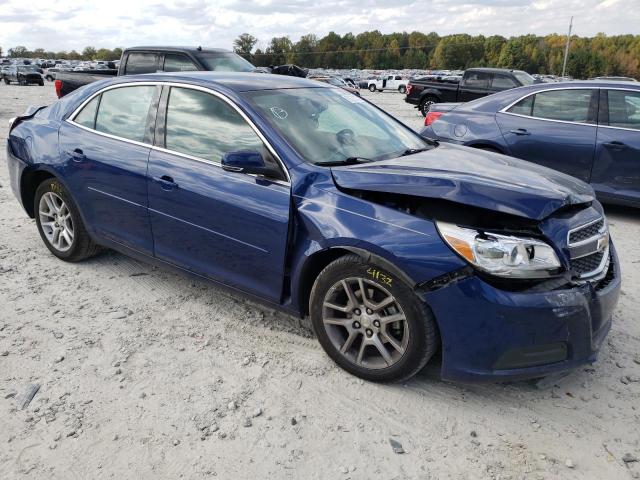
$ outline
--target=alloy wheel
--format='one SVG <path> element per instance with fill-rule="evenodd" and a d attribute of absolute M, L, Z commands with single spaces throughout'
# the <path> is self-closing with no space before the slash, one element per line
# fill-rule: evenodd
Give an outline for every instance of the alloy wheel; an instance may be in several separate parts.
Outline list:
<path fill-rule="evenodd" d="M 380 284 L 361 277 L 351 277 L 336 282 L 328 291 L 323 302 L 322 319 L 325 330 L 335 349 L 349 361 L 360 367 L 371 369 L 378 369 L 390 367 L 399 361 L 407 349 L 410 334 L 408 322 L 402 308 L 394 296 Z"/>
<path fill-rule="evenodd" d="M 58 251 L 64 252 L 70 249 L 73 243 L 74 233 L 74 227 L 73 222 L 69 208 L 59 195 L 53 192 L 46 192 L 41 197 L 39 203 L 39 218 L 41 227 L 45 237 L 50 244 Z"/>

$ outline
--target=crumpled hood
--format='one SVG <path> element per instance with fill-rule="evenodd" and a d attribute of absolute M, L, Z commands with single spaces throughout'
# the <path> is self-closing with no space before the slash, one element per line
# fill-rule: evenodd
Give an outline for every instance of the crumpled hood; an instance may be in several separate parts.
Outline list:
<path fill-rule="evenodd" d="M 341 188 L 394 193 L 448 200 L 465 205 L 474 206 L 537 220 L 542 220 L 557 210 L 568 205 L 589 203 L 595 199 L 594 191 L 588 184 L 569 176 L 541 166 L 503 155 L 471 148 L 443 144 L 431 150 L 404 157 L 364 164 L 331 168 L 335 183 Z"/>

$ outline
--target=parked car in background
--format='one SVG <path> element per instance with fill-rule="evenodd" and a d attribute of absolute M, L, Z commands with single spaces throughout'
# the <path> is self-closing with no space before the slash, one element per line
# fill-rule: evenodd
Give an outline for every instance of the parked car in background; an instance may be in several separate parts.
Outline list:
<path fill-rule="evenodd" d="M 10 84 L 12 81 L 22 85 L 36 84 L 42 86 L 44 85 L 44 78 L 40 72 L 39 74 L 38 68 L 32 65 L 11 65 L 3 75 L 3 79 L 6 84 Z"/>
<path fill-rule="evenodd" d="M 616 82 L 576 81 L 530 86 L 507 91 L 465 104 L 441 104 L 433 106 L 427 116 L 422 134 L 441 141 L 491 150 L 516 157 L 564 172 L 591 184 L 600 199 L 606 202 L 640 206 L 640 85 L 636 82 Z"/>
<path fill-rule="evenodd" d="M 263 67 L 263 70 L 259 70 L 249 62 L 239 55 L 229 50 L 197 47 L 172 47 L 153 46 L 148 47 L 134 47 L 123 50 L 120 62 L 108 62 L 119 68 L 82 69 L 78 72 L 59 72 L 56 77 L 55 86 L 57 96 L 60 98 L 82 86 L 112 76 L 122 76 L 135 74 L 152 73 L 160 71 L 170 72 L 183 71 L 224 71 L 247 72 L 271 72 L 289 76 L 306 76 L 306 70 L 294 65 L 284 65 L 272 67 Z"/>
<path fill-rule="evenodd" d="M 350 85 L 344 80 L 338 77 L 332 76 L 308 76 L 307 78 L 325 83 L 339 87 L 347 91 L 356 95 L 360 95 L 359 89 Z"/>
<path fill-rule="evenodd" d="M 536 80 L 525 71 L 490 68 L 472 68 L 465 71 L 461 80 L 457 83 L 431 81 L 420 78 L 412 79 L 407 86 L 405 101 L 416 106 L 425 117 L 432 104 L 444 102 L 465 102 L 501 91 L 514 88 L 533 84 Z"/>
<path fill-rule="evenodd" d="M 298 316 L 309 315 L 318 340 L 329 356 L 350 373 L 372 381 L 399 381 L 414 375 L 440 350 L 442 378 L 461 381 L 486 381 L 535 377 L 568 370 L 593 362 L 609 331 L 621 286 L 620 270 L 603 211 L 590 186 L 570 176 L 523 161 L 470 148 L 428 141 L 372 104 L 330 85 L 305 79 L 253 73 L 183 72 L 122 77 L 90 85 L 47 107 L 32 109 L 9 124 L 7 159 L 12 190 L 36 224 L 42 240 L 52 254 L 66 261 L 78 261 L 96 254 L 99 245 L 222 284 Z"/>
<path fill-rule="evenodd" d="M 408 80 L 403 78 L 399 75 L 384 75 L 367 81 L 367 88 L 372 92 L 376 91 L 381 92 L 387 90 L 393 90 L 405 94 Z"/>

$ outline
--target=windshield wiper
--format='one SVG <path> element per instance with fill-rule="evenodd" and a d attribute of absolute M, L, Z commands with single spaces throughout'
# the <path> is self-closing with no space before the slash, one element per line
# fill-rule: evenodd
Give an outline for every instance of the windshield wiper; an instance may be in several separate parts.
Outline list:
<path fill-rule="evenodd" d="M 398 156 L 406 156 L 411 155 L 425 151 L 429 150 L 431 149 L 426 147 L 424 148 L 419 148 L 407 149 Z"/>
<path fill-rule="evenodd" d="M 327 166 L 331 166 L 350 165 L 363 163 L 374 162 L 370 159 L 365 157 L 351 156 L 353 157 L 348 157 L 342 160 L 323 162 L 316 162 L 315 165 Z"/>

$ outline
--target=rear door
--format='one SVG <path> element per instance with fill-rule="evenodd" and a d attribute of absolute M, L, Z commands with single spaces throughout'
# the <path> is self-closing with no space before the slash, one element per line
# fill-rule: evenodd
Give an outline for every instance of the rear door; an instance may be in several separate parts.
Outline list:
<path fill-rule="evenodd" d="M 496 120 L 513 156 L 552 168 L 589 182 L 593 163 L 597 129 L 596 122 L 598 106 L 598 89 L 582 88 L 555 89 L 528 95 L 496 114 Z"/>
<path fill-rule="evenodd" d="M 67 161 L 66 178 L 89 227 L 99 235 L 146 254 L 152 255 L 152 240 L 147 208 L 147 164 L 152 141 L 152 125 L 155 115 L 160 88 L 153 85 L 134 85 L 108 89 L 97 95 L 60 127 L 59 134 L 60 156 Z"/>
<path fill-rule="evenodd" d="M 614 89 L 602 90 L 601 93 L 599 123 L 597 131 L 596 156 L 591 177 L 591 183 L 602 198 L 613 198 L 635 202 L 640 202 L 640 91 L 636 90 Z"/>
<path fill-rule="evenodd" d="M 462 102 L 467 102 L 487 95 L 491 79 L 491 74 L 486 72 L 476 71 L 472 71 L 466 73 L 458 90 L 458 94 L 457 101 Z"/>
<path fill-rule="evenodd" d="M 156 257 L 199 274 L 277 302 L 282 292 L 290 210 L 290 187 L 288 182 L 226 171 L 221 168 L 221 159 L 226 152 L 251 149 L 259 151 L 265 159 L 279 166 L 271 151 L 244 117 L 226 100 L 207 91 L 183 87 L 166 87 L 159 115 L 155 149 L 151 152 L 148 176 L 149 207 Z"/>

